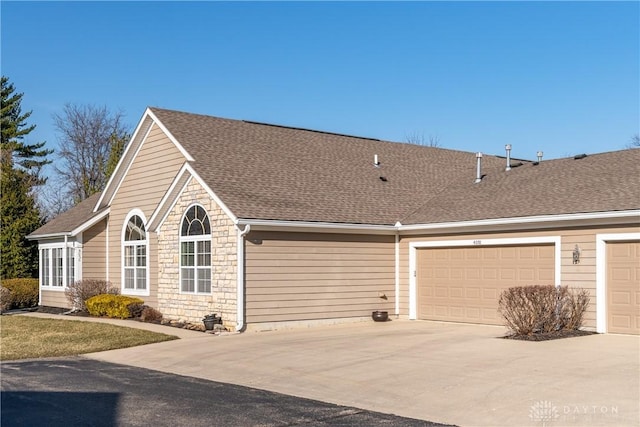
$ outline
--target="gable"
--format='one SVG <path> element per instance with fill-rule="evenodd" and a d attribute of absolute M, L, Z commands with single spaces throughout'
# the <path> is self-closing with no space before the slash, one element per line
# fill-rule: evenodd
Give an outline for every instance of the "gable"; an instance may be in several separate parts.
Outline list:
<path fill-rule="evenodd" d="M 135 207 L 142 210 L 148 218 L 156 209 L 186 159 L 161 128 L 154 123 L 150 127 L 148 132 L 142 144 L 141 144 L 114 194 L 110 204 L 113 217 L 117 217 Z"/>
<path fill-rule="evenodd" d="M 133 134 L 132 137 L 106 186 L 94 209 L 96 211 L 104 208 L 110 205 L 124 178 L 145 141 L 155 127 L 156 134 L 158 130 L 166 137 L 166 141 L 170 141 L 173 145 L 182 155 L 186 161 L 192 161 L 193 159 L 149 109 L 148 107 Z"/>

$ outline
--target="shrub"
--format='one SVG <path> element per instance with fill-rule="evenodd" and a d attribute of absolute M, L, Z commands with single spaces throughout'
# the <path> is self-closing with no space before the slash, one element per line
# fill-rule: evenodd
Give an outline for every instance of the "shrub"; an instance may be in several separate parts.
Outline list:
<path fill-rule="evenodd" d="M 11 291 L 7 288 L 0 286 L 0 313 L 4 312 L 10 309 L 11 307 Z"/>
<path fill-rule="evenodd" d="M 138 298 L 120 295 L 108 294 L 100 294 L 92 297 L 85 301 L 89 313 L 94 316 L 105 316 L 113 318 L 119 318 L 123 319 L 128 318 L 132 315 L 128 307 L 133 304 L 142 304 L 144 301 Z"/>
<path fill-rule="evenodd" d="M 74 309 L 85 311 L 87 310 L 86 301 L 92 297 L 104 294 L 118 295 L 120 292 L 118 288 L 112 286 L 110 282 L 104 280 L 88 279 L 84 279 L 70 284 L 65 291 L 66 298 Z"/>
<path fill-rule="evenodd" d="M 530 335 L 536 333 L 544 333 L 562 330 L 578 330 L 582 325 L 584 314 L 589 302 L 589 293 L 584 289 L 573 291 L 569 290 L 567 286 L 556 287 L 552 285 L 532 285 L 534 286 L 512 287 L 502 292 L 499 301 L 499 311 L 504 319 L 506 327 L 516 335 Z"/>
<path fill-rule="evenodd" d="M 130 317 L 133 318 L 141 318 L 143 311 L 147 306 L 141 303 L 133 303 L 135 304 L 130 304 L 128 307 L 130 313 Z"/>
<path fill-rule="evenodd" d="M 145 306 L 142 312 L 141 316 L 141 320 L 145 322 L 158 322 L 162 320 L 163 316 L 161 312 L 151 307 L 147 306 Z"/>
<path fill-rule="evenodd" d="M 28 308 L 37 306 L 39 301 L 39 283 L 38 279 L 28 278 L 22 279 L 7 279 L 2 281 L 2 286 L 10 290 L 10 304 L 8 308 Z"/>

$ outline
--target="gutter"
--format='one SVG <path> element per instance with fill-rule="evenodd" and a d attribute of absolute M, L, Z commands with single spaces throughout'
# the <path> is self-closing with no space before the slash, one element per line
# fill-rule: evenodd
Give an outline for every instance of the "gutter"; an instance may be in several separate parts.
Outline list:
<path fill-rule="evenodd" d="M 299 221 L 273 220 L 249 219 L 243 219 L 241 218 L 236 221 L 236 226 L 246 225 L 250 225 L 256 230 L 295 231 L 319 231 L 317 230 L 332 231 L 338 233 L 367 234 L 387 234 L 389 235 L 397 233 L 397 225 L 391 225 L 360 224 L 352 223 L 339 223 L 321 222 Z"/>
<path fill-rule="evenodd" d="M 251 229 L 251 224 L 246 224 L 243 231 L 237 223 L 236 225 L 237 231 L 237 291 L 237 301 L 236 312 L 237 318 L 236 323 L 236 331 L 240 332 L 245 328 L 244 319 L 245 304 L 244 285 L 244 237 L 248 234 Z"/>
<path fill-rule="evenodd" d="M 396 229 L 400 232 L 407 232 L 432 231 L 445 232 L 449 229 L 467 229 L 471 232 L 473 228 L 481 228 L 486 230 L 487 227 L 501 227 L 512 226 L 509 228 L 521 229 L 526 224 L 533 226 L 544 223 L 555 223 L 569 221 L 585 221 L 589 223 L 584 225 L 597 225 L 601 223 L 611 224 L 611 219 L 616 219 L 624 221 L 631 219 L 636 221 L 640 220 L 640 210 L 629 210 L 625 211 L 615 211 L 584 213 L 545 215 L 534 216 L 503 218 L 449 222 L 426 224 L 398 225 Z"/>

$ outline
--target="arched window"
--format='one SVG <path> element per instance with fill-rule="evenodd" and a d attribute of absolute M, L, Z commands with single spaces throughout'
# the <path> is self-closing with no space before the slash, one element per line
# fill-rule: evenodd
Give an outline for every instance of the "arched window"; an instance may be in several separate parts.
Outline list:
<path fill-rule="evenodd" d="M 182 221 L 180 239 L 180 256 L 181 290 L 184 293 L 211 293 L 211 230 L 209 220 L 206 211 L 201 206 L 195 205 L 188 209 Z"/>
<path fill-rule="evenodd" d="M 123 290 L 134 292 L 147 292 L 147 247 L 148 241 L 143 219 L 138 214 L 132 214 L 127 220 L 123 234 Z"/>

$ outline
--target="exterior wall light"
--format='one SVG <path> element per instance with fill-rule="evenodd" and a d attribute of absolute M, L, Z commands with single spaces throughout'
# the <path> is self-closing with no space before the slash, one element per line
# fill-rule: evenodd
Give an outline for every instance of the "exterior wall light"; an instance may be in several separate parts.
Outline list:
<path fill-rule="evenodd" d="M 576 244 L 572 254 L 573 262 L 573 264 L 579 264 L 580 262 L 581 250 L 578 245 L 579 244 Z"/>

